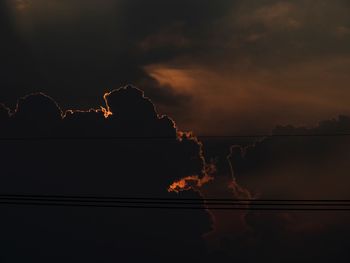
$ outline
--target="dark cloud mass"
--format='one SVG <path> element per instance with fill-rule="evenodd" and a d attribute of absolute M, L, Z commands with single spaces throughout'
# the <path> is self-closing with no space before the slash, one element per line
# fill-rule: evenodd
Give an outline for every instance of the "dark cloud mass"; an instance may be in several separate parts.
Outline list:
<path fill-rule="evenodd" d="M 231 151 L 227 158 L 233 170 L 235 178 L 241 186 L 248 189 L 253 198 L 279 200 L 349 200 L 349 153 L 350 145 L 349 137 L 340 134 L 348 134 L 350 130 L 350 118 L 346 116 L 339 116 L 338 118 L 321 122 L 313 128 L 286 126 L 280 126 L 275 128 L 272 133 L 274 136 L 263 138 L 250 145 L 235 145 L 231 147 Z M 226 225 L 226 231 L 216 233 L 221 237 L 221 247 L 229 257 L 248 262 L 252 262 L 257 258 L 268 258 L 272 262 L 306 262 L 310 261 L 327 262 L 336 258 L 340 262 L 347 262 L 349 245 L 346 239 L 350 232 L 347 222 L 349 218 L 348 213 L 326 212 L 279 212 L 275 213 L 248 211 L 243 216 L 247 231 L 243 239 L 235 233 L 230 233 L 230 229 L 235 229 L 234 226 Z M 226 220 L 221 218 L 218 224 L 226 224 Z M 239 246 L 239 253 L 231 252 Z M 232 220 L 237 218 L 237 214 Z"/>
<path fill-rule="evenodd" d="M 67 195 L 79 196 L 90 195 L 136 197 L 174 197 L 175 193 L 168 193 L 168 187 L 172 182 L 191 175 L 205 176 L 205 162 L 201 154 L 201 146 L 194 138 L 179 134 L 173 121 L 166 116 L 158 116 L 151 101 L 143 96 L 143 92 L 130 86 L 110 92 L 104 96 L 107 104 L 103 110 L 77 111 L 69 111 L 63 118 L 60 109 L 54 100 L 43 94 L 33 94 L 20 99 L 16 109 L 11 117 L 1 114 L 1 152 L 1 193 Z M 211 219 L 206 210 L 190 211 L 135 209 L 127 210 L 96 208 L 75 208 L 3 207 L 1 221 L 1 245 L 4 249 L 1 256 L 2 262 L 24 261 L 33 262 L 74 262 L 78 261 L 91 262 L 103 262 L 151 260 L 157 262 L 201 259 L 206 253 L 202 236 L 211 229 Z M 189 198 L 200 198 L 199 193 L 187 190 L 180 195 Z M 9 139 L 14 138 L 33 138 L 26 141 Z M 117 139 L 108 141 L 104 138 L 113 136 Z M 165 141 L 157 140 L 157 136 L 167 138 Z M 77 140 L 68 139 L 79 135 L 81 139 Z M 112 112 L 108 116 L 106 109 Z M 22 251 L 14 254 L 10 251 Z M 51 138 L 62 138 L 55 141 Z"/>

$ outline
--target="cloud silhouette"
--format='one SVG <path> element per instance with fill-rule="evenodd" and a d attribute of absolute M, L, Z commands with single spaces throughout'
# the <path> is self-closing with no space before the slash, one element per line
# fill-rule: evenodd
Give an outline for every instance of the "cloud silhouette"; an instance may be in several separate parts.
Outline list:
<path fill-rule="evenodd" d="M 41 123 L 41 125 L 45 125 L 45 121 L 56 121 L 62 119 L 62 111 L 54 100 L 48 96 L 42 93 L 38 93 L 36 94 L 32 94 L 19 99 L 17 105 L 14 116 L 13 117 L 18 120 L 26 122 L 26 121 L 30 122 L 32 121 Z"/>
<path fill-rule="evenodd" d="M 205 167 L 206 163 L 202 155 L 201 144 L 192 136 L 184 136 L 178 131 L 174 122 L 166 116 L 159 116 L 152 102 L 146 98 L 141 90 L 128 86 L 105 94 L 106 104 L 100 109 L 85 111 L 68 111 L 63 115 L 57 103 L 49 97 L 40 93 L 21 98 L 14 113 L 10 118 L 10 137 L 24 137 L 29 139 L 24 141 L 6 140 L 1 141 L 2 163 L 0 181 L 0 192 L 11 194 L 90 195 L 137 197 L 175 197 L 200 198 L 200 193 L 190 190 L 176 194 L 168 192 L 169 185 L 175 181 L 187 176 L 196 176 L 200 178 L 206 176 Z M 25 260 L 40 262 L 60 262 L 64 259 L 69 262 L 79 261 L 92 262 L 114 262 L 118 260 L 133 262 L 147 259 L 158 262 L 176 262 L 181 259 L 188 261 L 205 258 L 206 250 L 203 235 L 211 229 L 212 221 L 203 204 L 203 209 L 197 211 L 136 209 L 70 208 L 10 207 L 4 208 L 4 216 L 0 219 L 2 236 L 1 240 L 15 240 L 15 243 L 6 243 L 7 252 L 20 247 L 27 252 L 11 255 L 12 260 Z M 8 260 L 10 252 L 1 256 Z M 112 112 L 106 115 L 107 109 Z"/>
<path fill-rule="evenodd" d="M 344 135 L 350 132 L 350 118 L 346 116 L 339 116 L 338 118 L 320 122 L 316 127 L 277 126 L 272 132 L 273 136 L 262 138 L 251 144 L 232 145 L 228 160 L 230 165 L 233 169 L 235 179 L 243 187 L 249 190 L 252 197 L 263 199 L 283 200 L 287 199 L 298 200 L 310 199 L 323 200 L 346 200 L 350 198 L 348 189 L 350 162 L 349 156 L 350 142 L 349 137 Z M 234 259 L 250 262 L 260 258 L 269 258 L 270 262 L 293 262 L 297 261 L 306 262 L 312 258 L 320 262 L 328 262 L 336 255 L 341 255 L 339 260 L 345 263 L 348 259 L 347 252 L 349 248 L 344 238 L 350 233 L 350 229 L 346 223 L 349 219 L 348 213 L 341 213 L 325 211 L 321 212 L 247 211 L 243 216 L 247 231 L 242 235 L 236 234 L 224 219 L 219 217 L 216 224 L 227 230 L 218 233 L 221 241 L 220 247 L 223 254 L 232 260 Z M 239 221 L 236 225 L 242 225 Z"/>
<path fill-rule="evenodd" d="M 274 137 L 268 137 L 252 146 L 244 148 L 240 147 L 232 147 L 230 159 L 236 175 L 240 182 L 247 187 L 256 195 L 266 198 L 273 198 L 330 199 L 349 198 L 348 192 L 340 182 L 348 182 L 347 172 L 350 167 L 348 165 L 349 157 L 347 153 L 350 145 L 349 136 L 343 136 L 349 133 L 350 129 L 350 118 L 346 116 L 340 116 L 336 119 L 320 122 L 319 125 L 313 128 L 286 126 L 278 126 L 273 131 Z M 286 137 L 284 135 L 293 135 Z"/>

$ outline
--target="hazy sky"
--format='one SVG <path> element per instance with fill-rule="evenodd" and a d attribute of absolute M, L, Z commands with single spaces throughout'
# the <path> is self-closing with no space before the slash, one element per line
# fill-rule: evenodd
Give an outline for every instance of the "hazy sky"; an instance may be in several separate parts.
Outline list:
<path fill-rule="evenodd" d="M 146 1 L 126 0 L 59 0 L 8 0 L 1 4 L 2 39 L 6 39 L 1 52 L 7 57 L 1 63 L 2 71 L 0 101 L 13 105 L 17 97 L 36 91 L 45 91 L 65 108 L 83 108 L 96 107 L 102 103 L 103 92 L 128 84 L 135 84 L 157 103 L 160 112 L 170 114 L 182 129 L 193 130 L 202 134 L 232 134 L 246 132 L 268 131 L 278 124 L 313 125 L 320 120 L 350 113 L 349 97 L 350 69 L 350 3 L 344 0 L 299 0 L 291 1 L 257 0 L 250 1 L 236 0 L 150 0 Z"/>

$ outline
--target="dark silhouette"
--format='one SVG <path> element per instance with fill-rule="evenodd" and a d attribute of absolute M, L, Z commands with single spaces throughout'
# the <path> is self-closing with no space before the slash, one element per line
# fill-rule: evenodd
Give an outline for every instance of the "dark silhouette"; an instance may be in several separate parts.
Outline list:
<path fill-rule="evenodd" d="M 205 162 L 201 154 L 201 146 L 194 138 L 178 136 L 175 123 L 166 116 L 159 116 L 150 100 L 144 96 L 142 91 L 130 86 L 113 91 L 105 96 L 107 104 L 101 109 L 86 111 L 67 111 L 64 115 L 54 100 L 42 93 L 33 94 L 20 99 L 14 112 L 10 117 L 6 117 L 7 108 L 1 107 L 1 136 L 10 140 L 1 140 L 2 161 L 0 181 L 0 193 L 20 194 L 93 195 L 131 197 L 178 197 L 177 193 L 168 193 L 168 186 L 175 181 L 187 176 L 196 175 L 203 178 Z M 128 210 L 96 208 L 92 210 L 88 208 L 33 208 L 3 207 L 0 222 L 2 236 L 1 245 L 5 252 L 1 256 L 2 262 L 15 261 L 40 262 L 114 262 L 118 261 L 135 262 L 142 260 L 161 262 L 175 262 L 185 258 L 189 261 L 204 258 L 206 250 L 202 236 L 211 230 L 211 219 L 203 205 L 203 210 L 194 211 Z M 187 191 L 179 194 L 183 197 L 200 198 L 199 192 Z M 26 138 L 30 140 L 12 140 L 15 138 Z M 113 136 L 112 141 L 103 139 Z M 106 109 L 112 112 L 107 117 Z M 9 251 L 22 251 L 14 254 Z"/>

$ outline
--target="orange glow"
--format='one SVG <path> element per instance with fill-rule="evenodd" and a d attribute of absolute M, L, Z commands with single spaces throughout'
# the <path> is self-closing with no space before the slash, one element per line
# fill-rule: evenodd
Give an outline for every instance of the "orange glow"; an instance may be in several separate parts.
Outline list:
<path fill-rule="evenodd" d="M 63 113 L 63 118 L 65 118 L 68 114 L 81 113 L 97 113 L 101 112 L 103 113 L 105 118 L 108 118 L 109 115 L 111 115 L 113 114 L 103 107 L 101 105 L 100 109 L 96 109 L 92 108 L 88 110 L 66 110 L 64 114 Z"/>
<path fill-rule="evenodd" d="M 104 100 L 107 107 L 108 108 L 101 107 L 102 112 L 103 111 L 105 118 L 107 118 L 112 115 L 114 114 L 110 111 L 110 109 L 108 103 L 107 98 L 113 91 L 109 92 L 106 92 L 103 97 Z"/>
<path fill-rule="evenodd" d="M 185 139 L 192 140 L 196 140 L 198 142 L 197 138 L 194 136 L 192 131 L 188 132 L 185 132 L 177 130 L 177 136 L 179 141 L 181 141 Z"/>
<path fill-rule="evenodd" d="M 110 116 L 114 114 L 113 113 L 107 109 L 101 106 L 101 111 L 103 112 L 104 116 L 106 119 Z"/>
<path fill-rule="evenodd" d="M 195 78 L 195 72 L 192 72 L 193 70 L 169 67 L 165 65 L 158 65 L 154 65 L 146 66 L 145 69 L 151 77 L 158 81 L 162 86 L 168 86 L 173 88 L 175 92 L 184 93 L 192 93 L 195 86 L 197 86 L 198 82 Z"/>
<path fill-rule="evenodd" d="M 168 190 L 168 192 L 174 192 L 178 193 L 182 191 L 186 191 L 192 189 L 196 189 L 201 187 L 205 184 L 213 180 L 213 177 L 206 175 L 204 177 L 200 178 L 196 175 L 192 175 L 194 176 L 189 176 L 181 179 L 178 181 L 173 182 L 169 187 Z"/>

